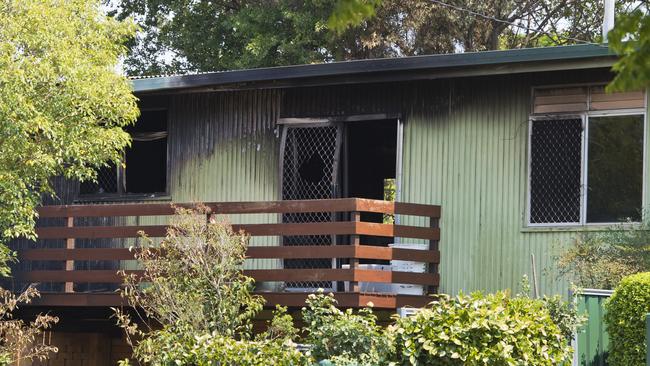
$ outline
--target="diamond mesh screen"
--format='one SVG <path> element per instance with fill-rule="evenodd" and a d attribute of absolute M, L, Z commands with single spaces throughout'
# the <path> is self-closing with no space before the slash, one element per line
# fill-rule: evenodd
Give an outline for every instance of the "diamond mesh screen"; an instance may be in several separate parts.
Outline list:
<path fill-rule="evenodd" d="M 282 200 L 317 199 L 325 199 L 335 197 L 334 183 L 336 177 L 339 133 L 336 126 L 325 126 L 321 127 L 287 127 L 283 155 L 283 175 Z M 306 245 L 333 245 L 333 237 L 329 235 L 303 235 L 299 236 L 283 236 L 283 245 L 291 246 Z M 291 213 L 283 215 L 283 223 L 325 222 L 334 220 L 332 214 L 327 212 L 316 212 L 312 213 Z M 284 268 L 306 269 L 323 268 L 332 268 L 332 258 L 322 259 L 298 259 L 284 260 Z M 285 283 L 286 287 L 296 289 L 331 288 L 332 284 L 328 282 L 303 281 L 299 282 Z"/>
<path fill-rule="evenodd" d="M 572 119 L 538 120 L 532 122 L 531 140 L 530 185 L 530 223 L 579 223 L 580 217 L 582 126 L 582 120 L 578 118 Z"/>
<path fill-rule="evenodd" d="M 118 192 L 117 168 L 112 162 L 109 166 L 101 168 L 97 170 L 97 181 L 85 181 L 80 184 L 80 194 L 93 194 L 114 193 Z"/>

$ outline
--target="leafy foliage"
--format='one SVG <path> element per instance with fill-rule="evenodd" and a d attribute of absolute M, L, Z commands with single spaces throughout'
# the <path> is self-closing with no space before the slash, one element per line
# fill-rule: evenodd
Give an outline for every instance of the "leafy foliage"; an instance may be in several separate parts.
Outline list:
<path fill-rule="evenodd" d="M 543 301 L 520 296 L 511 297 L 505 292 L 500 292 L 484 296 L 478 292 L 468 296 L 462 294 L 453 299 L 443 295 L 427 308 L 419 311 L 412 317 L 400 318 L 392 328 L 396 338 L 396 357 L 399 365 L 429 365 L 434 364 L 457 365 L 555 365 L 570 360 L 572 353 L 571 347 L 561 328 L 555 324 Z"/>
<path fill-rule="evenodd" d="M 141 278 L 131 274 L 124 274 L 125 284 L 122 294 L 134 308 L 141 309 L 146 317 L 168 328 L 185 330 L 190 329 L 197 334 L 213 334 L 231 337 L 250 338 L 251 320 L 262 308 L 263 300 L 260 296 L 252 295 L 253 279 L 244 275 L 241 269 L 245 256 L 249 236 L 241 232 L 237 234 L 227 222 L 211 219 L 208 223 L 209 208 L 200 206 L 194 209 L 178 208 L 165 237 L 159 246 L 153 247 L 147 237 L 143 237 L 150 243 L 136 253 L 135 257 L 141 264 L 144 274 Z M 120 316 L 127 317 L 129 315 L 118 310 Z M 141 287 L 141 281 L 147 284 Z"/>
<path fill-rule="evenodd" d="M 614 64 L 613 69 L 617 74 L 608 87 L 609 91 L 637 90 L 645 88 L 650 84 L 650 69 L 647 64 L 647 60 L 650 55 L 650 16 L 648 16 L 647 2 L 641 2 L 635 10 L 628 12 L 617 17 L 615 28 L 608 35 L 608 40 L 610 48 L 620 56 L 619 60 Z"/>
<path fill-rule="evenodd" d="M 578 313 L 577 308 L 577 300 L 580 292 L 575 291 L 571 302 L 564 301 L 561 296 L 557 295 L 549 297 L 545 296 L 541 299 L 551 318 L 554 324 L 557 325 L 565 340 L 569 340 L 573 338 L 575 331 L 585 323 L 588 319 L 587 315 Z"/>
<path fill-rule="evenodd" d="M 58 318 L 47 315 L 38 315 L 35 320 L 27 324 L 22 320 L 12 318 L 12 312 L 21 304 L 29 304 L 33 298 L 40 296 L 37 290 L 30 286 L 26 291 L 17 296 L 11 291 L 0 289 L 0 365 L 20 364 L 21 361 L 26 360 L 32 361 L 37 360 L 41 361 L 46 360 L 50 353 L 56 353 L 58 349 L 50 345 L 46 339 L 45 332 L 58 322 Z"/>
<path fill-rule="evenodd" d="M 119 161 L 122 151 L 129 143 L 129 136 L 121 128 L 137 119 L 138 110 L 127 79 L 114 71 L 118 60 L 127 51 L 123 44 L 134 34 L 135 25 L 104 16 L 97 0 L 46 0 L 40 1 L 0 0 L 0 242 L 20 236 L 34 238 L 35 208 L 41 201 L 42 194 L 52 194 L 50 178 L 57 176 L 82 180 L 94 179 L 95 170 L 111 161 Z M 9 252 L 4 247 L 0 252 L 0 262 L 6 262 Z M 8 271 L 2 270 L 0 274 L 6 275 Z"/>
<path fill-rule="evenodd" d="M 447 12 L 452 9 L 458 19 L 447 25 L 446 32 L 456 37 L 456 43 L 462 45 L 465 51 L 474 51 L 486 49 L 529 47 L 558 45 L 580 41 L 587 42 L 598 41 L 603 9 L 601 1 L 583 1 L 577 2 L 562 0 L 498 1 L 450 0 L 443 1 L 448 7 L 430 0 L 414 1 L 411 6 L 422 6 L 427 3 L 431 12 Z M 335 9 L 330 20 L 330 26 L 337 31 L 360 24 L 376 15 L 377 11 L 391 1 L 385 0 L 341 0 Z M 619 1 L 616 8 L 621 9 L 635 3 L 634 1 Z M 437 20 L 443 20 L 441 16 Z"/>
<path fill-rule="evenodd" d="M 163 366 L 192 365 L 199 366 L 224 365 L 251 366 L 265 366 L 269 365 L 286 366 L 307 366 L 307 358 L 295 348 L 294 344 L 290 342 L 280 342 L 273 340 L 240 340 L 214 333 L 210 334 L 194 334 L 190 331 L 186 332 L 171 332 L 167 330 L 157 332 L 155 337 L 148 338 L 146 344 L 148 357 L 140 359 L 152 365 Z M 129 361 L 123 361 L 121 365 L 129 365 Z"/>
<path fill-rule="evenodd" d="M 198 205 L 195 209 L 178 208 L 177 213 L 172 219 L 166 236 L 159 245 L 154 247 L 145 236 L 145 246 L 135 253 L 145 274 L 140 277 L 124 274 L 125 284 L 122 295 L 132 307 L 143 312 L 137 315 L 115 308 L 118 323 L 127 333 L 130 342 L 134 347 L 134 356 L 140 361 L 154 365 L 196 364 L 207 365 L 239 355 L 233 359 L 234 364 L 257 365 L 266 357 L 277 359 L 279 365 L 286 365 L 280 361 L 284 356 L 288 362 L 299 356 L 295 350 L 283 346 L 291 343 L 295 334 L 286 324 L 288 320 L 281 308 L 269 335 L 252 341 L 252 319 L 262 309 L 263 298 L 252 294 L 253 280 L 242 273 L 242 268 L 249 237 L 241 232 L 235 232 L 227 222 L 211 217 L 209 208 Z"/>
<path fill-rule="evenodd" d="M 599 41 L 602 15 L 602 0 L 571 1 L 567 0 L 445 0 L 449 4 L 540 31 L 527 30 L 446 7 L 428 0 L 264 0 L 200 0 L 189 3 L 170 0 L 123 0 L 114 2 L 118 18 L 134 17 L 142 29 L 132 47 L 125 66 L 130 74 L 152 74 L 193 71 L 211 71 L 374 58 L 555 45 L 575 43 L 570 37 L 591 41 Z M 632 0 L 617 1 L 619 9 L 631 4 Z"/>
<path fill-rule="evenodd" d="M 306 302 L 307 306 L 301 310 L 303 319 L 306 325 L 304 330 L 306 334 L 305 342 L 311 346 L 310 355 L 316 360 L 323 360 L 325 364 L 330 364 L 338 366 L 369 366 L 386 364 L 392 347 L 390 338 L 376 322 L 377 320 L 370 307 L 363 308 L 356 314 L 350 309 L 343 311 L 336 307 L 336 301 L 332 294 L 323 295 L 322 291 L 318 294 L 310 294 Z"/>
<path fill-rule="evenodd" d="M 242 268 L 248 237 L 242 233 L 234 232 L 227 222 L 214 220 L 207 208 L 198 205 L 195 209 L 178 209 L 160 246 L 147 245 L 135 253 L 145 271 L 143 279 L 125 274 L 125 288 L 122 293 L 132 308 L 143 310 L 137 315 L 115 308 L 119 325 L 126 330 L 138 361 L 155 366 L 180 365 L 291 365 L 354 366 L 439 364 L 464 365 L 511 365 L 525 363 L 531 365 L 551 365 L 565 360 L 571 355 L 568 340 L 574 329 L 577 317 L 574 310 L 558 298 L 534 300 L 524 296 L 511 297 L 503 292 L 486 296 L 476 294 L 454 298 L 443 297 L 411 318 L 398 318 L 390 328 L 379 326 L 371 305 L 358 311 L 338 309 L 333 295 L 311 294 L 301 312 L 304 325 L 299 331 L 286 308 L 278 307 L 266 331 L 252 337 L 251 321 L 262 307 L 262 299 L 252 294 L 252 280 L 243 275 Z M 305 354 L 298 352 L 295 342 L 301 334 L 309 349 Z"/>
<path fill-rule="evenodd" d="M 287 308 L 276 304 L 276 309 L 266 331 L 258 335 L 255 339 L 262 340 L 282 340 L 284 344 L 290 341 L 295 341 L 298 337 L 298 330 L 294 326 L 294 321 L 292 316 L 287 312 Z"/>
<path fill-rule="evenodd" d="M 650 270 L 650 228 L 648 222 L 636 227 L 625 227 L 620 225 L 603 232 L 589 232 L 579 233 L 573 240 L 572 244 L 556 258 L 559 273 L 575 283 L 579 287 L 588 288 L 613 289 L 623 277 L 637 273 Z"/>
<path fill-rule="evenodd" d="M 616 288 L 613 294 L 605 304 L 606 313 L 604 319 L 610 341 L 608 363 L 613 366 L 640 366 L 645 365 L 646 342 L 645 337 L 645 315 L 650 312 L 650 272 L 645 272 L 625 277 Z"/>
<path fill-rule="evenodd" d="M 376 14 L 376 8 L 381 5 L 382 0 L 339 0 L 328 20 L 328 26 L 335 31 L 341 33 L 351 26 L 356 26 L 360 24 L 365 20 L 370 18 Z"/>

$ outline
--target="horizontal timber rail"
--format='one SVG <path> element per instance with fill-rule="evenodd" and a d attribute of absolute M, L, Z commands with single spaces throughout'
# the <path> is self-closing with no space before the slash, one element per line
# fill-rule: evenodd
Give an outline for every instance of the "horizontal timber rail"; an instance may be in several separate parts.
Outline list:
<path fill-rule="evenodd" d="M 202 203 L 209 208 L 215 213 L 220 214 L 284 213 L 329 212 L 350 212 L 354 211 L 422 216 L 440 218 L 441 206 L 354 198 L 342 198 L 340 199 L 271 201 L 255 202 L 214 202 Z M 73 205 L 46 206 L 39 208 L 39 217 L 45 218 L 58 217 L 97 217 L 120 216 L 143 216 L 174 215 L 175 207 L 194 208 L 197 204 L 187 203 L 164 204 L 156 203 L 145 204 L 136 203 L 132 204 Z"/>
<path fill-rule="evenodd" d="M 351 198 L 339 199 L 256 202 L 214 202 L 201 204 L 210 209 L 211 214 L 236 215 L 242 222 L 232 226 L 237 230 L 242 230 L 254 237 L 278 238 L 272 246 L 248 246 L 247 257 L 251 263 L 244 272 L 255 279 L 260 293 L 264 295 L 270 305 L 278 304 L 294 306 L 317 287 L 322 287 L 344 300 L 343 306 L 362 306 L 361 300 L 374 298 L 375 306 L 422 305 L 429 294 L 437 292 L 439 277 L 437 269 L 440 258 L 437 244 L 440 237 L 438 223 L 440 206 Z M 195 204 L 148 203 L 144 204 L 115 204 L 48 206 L 39 208 L 39 220 L 49 220 L 48 225 L 37 227 L 38 248 L 18 248 L 21 267 L 14 271 L 16 287 L 22 288 L 35 283 L 44 288 L 43 298 L 35 304 L 60 305 L 115 305 L 119 299 L 114 292 L 123 281 L 116 271 L 131 268 L 130 274 L 140 275 L 137 265 L 129 264 L 138 249 L 129 250 L 125 241 L 140 237 L 140 231 L 153 238 L 164 237 L 168 227 L 164 225 L 140 225 L 132 223 L 149 222 L 174 214 L 177 207 L 192 208 Z M 266 214 L 267 223 L 250 223 L 245 214 Z M 425 223 L 419 226 L 391 223 L 376 217 L 396 217 L 397 221 Z M 304 219 L 315 217 L 308 213 L 319 213 L 319 221 Z M 404 220 L 405 216 L 418 216 L 425 219 Z M 93 267 L 88 264 L 103 263 L 106 267 Z"/>

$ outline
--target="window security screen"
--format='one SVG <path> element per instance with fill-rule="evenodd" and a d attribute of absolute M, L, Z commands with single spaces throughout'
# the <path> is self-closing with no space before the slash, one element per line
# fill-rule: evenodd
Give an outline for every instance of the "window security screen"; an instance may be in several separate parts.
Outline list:
<path fill-rule="evenodd" d="M 103 194 L 118 193 L 118 175 L 116 166 L 113 162 L 108 164 L 110 165 L 97 169 L 97 181 L 85 181 L 80 183 L 80 194 Z"/>
<path fill-rule="evenodd" d="M 579 117 L 568 119 L 536 120 L 532 122 L 530 152 L 530 215 L 529 219 L 531 224 L 542 223 L 580 223 L 580 200 L 582 145 L 582 121 Z"/>
<path fill-rule="evenodd" d="M 581 118 L 565 118 L 534 120 L 531 127 L 530 146 L 530 208 L 529 224 L 574 224 L 636 222 L 641 222 L 643 173 L 644 115 L 627 115 L 585 116 L 587 130 L 583 132 Z"/>
<path fill-rule="evenodd" d="M 282 187 L 282 200 L 317 199 L 336 198 L 335 185 L 337 175 L 341 136 L 340 127 L 330 125 L 317 127 L 297 127 L 287 126 L 283 132 Z M 330 245 L 334 244 L 332 235 L 297 235 L 297 236 L 282 236 L 282 246 Z M 328 222 L 333 220 L 333 214 L 329 212 L 309 212 L 305 213 L 286 213 L 282 215 L 282 223 Z M 332 268 L 333 264 L 332 259 L 285 259 L 283 262 L 284 268 L 297 269 Z M 321 288 L 332 289 L 332 282 L 316 281 L 285 282 L 286 287 L 300 290 Z"/>

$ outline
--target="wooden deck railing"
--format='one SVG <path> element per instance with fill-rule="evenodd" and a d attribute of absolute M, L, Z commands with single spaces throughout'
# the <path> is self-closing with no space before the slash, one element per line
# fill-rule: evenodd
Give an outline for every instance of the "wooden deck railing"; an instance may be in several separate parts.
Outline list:
<path fill-rule="evenodd" d="M 338 213 L 344 221 L 293 223 L 233 224 L 234 228 L 243 230 L 252 236 L 280 236 L 330 235 L 347 240 L 345 245 L 274 246 L 249 246 L 247 258 L 288 260 L 303 259 L 341 259 L 348 265 L 337 268 L 286 268 L 246 270 L 245 272 L 259 282 L 330 281 L 334 283 L 348 283 L 347 291 L 338 286 L 336 295 L 343 306 L 362 306 L 367 301 L 374 301 L 376 306 L 392 308 L 402 305 L 419 305 L 426 301 L 426 297 L 392 293 L 370 294 L 360 291 L 359 282 L 419 285 L 426 289 L 425 294 L 436 292 L 439 281 L 437 266 L 439 262 L 438 241 L 441 234 L 437 226 L 440 213 L 439 206 L 351 198 L 343 199 L 291 201 L 206 203 L 213 213 L 220 215 L 249 214 L 275 214 L 319 212 Z M 122 279 L 114 269 L 80 270 L 75 268 L 76 261 L 120 261 L 133 259 L 133 253 L 125 248 L 76 248 L 76 241 L 82 239 L 136 238 L 142 230 L 150 237 L 164 237 L 167 227 L 162 225 L 126 226 L 79 226 L 90 218 L 144 217 L 173 215 L 175 210 L 172 204 L 126 204 L 47 206 L 39 209 L 40 219 L 58 218 L 65 225 L 36 228 L 39 240 L 65 240 L 65 248 L 24 249 L 19 251 L 19 260 L 24 264 L 33 261 L 57 261 L 64 264 L 56 270 L 23 270 L 15 273 L 15 278 L 23 283 L 65 283 L 60 293 L 46 294 L 40 303 L 51 305 L 104 305 L 119 302 L 114 293 L 97 294 L 79 293 L 74 286 L 80 283 L 121 283 Z M 361 221 L 361 212 L 384 214 L 420 216 L 428 218 L 427 226 L 409 226 Z M 388 261 L 393 260 L 425 262 L 428 270 L 422 273 L 370 269 L 361 263 L 365 261 Z M 425 239 L 429 245 L 427 250 L 395 248 L 361 242 L 369 237 Z M 269 304 L 300 305 L 307 294 L 294 292 L 263 292 Z M 192 204 L 175 204 L 191 208 Z"/>

